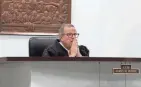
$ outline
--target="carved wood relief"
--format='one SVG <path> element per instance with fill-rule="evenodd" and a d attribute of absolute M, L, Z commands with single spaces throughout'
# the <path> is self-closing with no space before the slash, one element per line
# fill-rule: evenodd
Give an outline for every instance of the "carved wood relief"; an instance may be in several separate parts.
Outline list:
<path fill-rule="evenodd" d="M 5 0 L 1 1 L 1 12 L 0 10 L 1 16 L 1 32 L 37 32 L 49 32 L 54 33 L 58 32 L 58 29 L 62 23 L 71 23 L 71 0 Z"/>

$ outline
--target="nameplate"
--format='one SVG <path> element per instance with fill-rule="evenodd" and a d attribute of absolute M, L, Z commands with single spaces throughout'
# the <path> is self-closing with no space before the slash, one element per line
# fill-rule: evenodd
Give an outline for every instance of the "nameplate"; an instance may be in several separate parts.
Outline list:
<path fill-rule="evenodd" d="M 121 67 L 119 68 L 113 68 L 112 71 L 113 74 L 133 74 L 134 73 L 139 74 L 140 73 L 140 69 L 136 68 L 132 68 L 131 65 L 121 65 Z"/>

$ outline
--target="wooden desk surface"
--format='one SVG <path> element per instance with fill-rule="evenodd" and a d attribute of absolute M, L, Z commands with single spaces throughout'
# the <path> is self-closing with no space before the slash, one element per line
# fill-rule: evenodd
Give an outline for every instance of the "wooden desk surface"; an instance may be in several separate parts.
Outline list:
<path fill-rule="evenodd" d="M 0 58 L 1 63 L 3 61 L 102 61 L 100 62 L 104 61 L 102 62 L 107 61 L 113 62 L 111 61 L 115 62 L 115 61 L 119 62 L 123 61 L 132 62 L 141 62 L 141 58 L 134 57 L 136 58 L 130 57 L 77 57 L 73 58 L 67 57 L 2 57 L 4 58 Z"/>

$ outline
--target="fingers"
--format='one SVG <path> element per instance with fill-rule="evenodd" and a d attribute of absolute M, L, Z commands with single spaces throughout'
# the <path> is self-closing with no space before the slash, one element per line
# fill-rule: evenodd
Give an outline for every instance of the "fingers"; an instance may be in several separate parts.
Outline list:
<path fill-rule="evenodd" d="M 73 42 L 72 46 L 77 47 L 78 43 L 77 40 L 73 40 Z"/>
<path fill-rule="evenodd" d="M 73 41 L 74 43 L 78 43 L 77 39 L 75 37 Z"/>
<path fill-rule="evenodd" d="M 74 39 L 71 47 L 70 52 L 69 54 L 74 56 L 75 57 L 77 55 L 78 51 L 78 44 L 77 39 Z"/>

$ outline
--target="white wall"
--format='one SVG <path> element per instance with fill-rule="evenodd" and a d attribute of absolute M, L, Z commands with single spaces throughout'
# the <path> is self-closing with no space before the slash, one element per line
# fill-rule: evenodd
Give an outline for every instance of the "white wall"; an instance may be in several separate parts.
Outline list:
<path fill-rule="evenodd" d="M 118 56 L 135 57 L 141 57 L 141 45 L 140 47 L 141 42 L 140 37 L 141 39 L 141 34 L 140 36 L 141 30 L 141 10 L 140 12 L 141 6 L 141 0 L 82 0 L 73 0 L 74 7 L 73 5 L 72 21 L 76 26 L 81 35 L 80 36 L 80 43 L 83 43 L 87 45 L 91 51 L 91 56 L 114 56 L 120 57 Z"/>
<path fill-rule="evenodd" d="M 2 46 L 1 48 L 2 45 L 0 40 L 0 58 L 2 55 Z"/>
<path fill-rule="evenodd" d="M 72 0 L 72 24 L 74 24 L 80 34 L 79 40 L 79 44 L 83 44 L 87 46 L 90 50 L 91 51 L 90 56 L 111 56 L 115 57 L 115 56 L 119 57 L 123 56 L 130 57 L 141 57 L 140 50 L 141 52 L 141 39 L 140 41 L 141 35 L 140 36 L 141 30 L 140 31 L 141 26 L 141 10 L 140 12 L 141 6 L 141 1 L 139 0 Z M 30 36 L 0 36 L 0 42 L 1 42 L 0 46 L 2 53 L 0 53 L 0 56 L 28 56 L 28 40 Z"/>
<path fill-rule="evenodd" d="M 10 36 L 12 35 L 8 36 L 7 35 L 3 36 L 0 36 L 1 48 L 2 49 L 1 54 L 0 56 L 5 57 L 16 56 L 16 57 L 20 56 L 24 56 L 28 57 L 29 54 L 27 53 L 29 52 L 28 49 L 28 44 L 29 38 L 32 36 Z"/>

